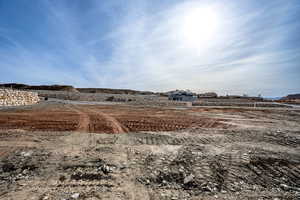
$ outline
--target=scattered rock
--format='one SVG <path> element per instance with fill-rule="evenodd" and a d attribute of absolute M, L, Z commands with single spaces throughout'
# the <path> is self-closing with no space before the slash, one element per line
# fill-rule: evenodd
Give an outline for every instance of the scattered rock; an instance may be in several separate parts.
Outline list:
<path fill-rule="evenodd" d="M 10 163 L 6 163 L 2 165 L 2 168 L 3 172 L 9 172 L 17 170 L 16 169 L 14 165 L 15 164 Z"/>
<path fill-rule="evenodd" d="M 66 177 L 63 175 L 62 174 L 59 178 L 59 182 L 60 181 L 62 182 L 66 180 Z"/>
<path fill-rule="evenodd" d="M 195 175 L 191 174 L 190 175 L 184 178 L 184 184 L 186 184 L 192 181 L 194 177 L 194 176 Z"/>
<path fill-rule="evenodd" d="M 113 168 L 105 164 L 102 166 L 101 165 L 101 169 L 105 175 L 106 174 L 113 172 Z"/>
<path fill-rule="evenodd" d="M 76 199 L 78 199 L 80 195 L 79 193 L 73 193 L 75 194 L 71 195 L 71 198 Z"/>
<path fill-rule="evenodd" d="M 28 157 L 32 155 L 34 153 L 31 151 L 27 151 L 29 152 L 22 152 L 21 153 L 20 152 L 21 156 Z"/>

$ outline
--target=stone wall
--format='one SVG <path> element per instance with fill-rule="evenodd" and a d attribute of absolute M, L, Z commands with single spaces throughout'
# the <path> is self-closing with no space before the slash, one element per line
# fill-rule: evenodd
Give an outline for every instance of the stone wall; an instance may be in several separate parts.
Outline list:
<path fill-rule="evenodd" d="M 0 89 L 0 106 L 13 106 L 30 105 L 38 103 L 40 99 L 39 98 L 37 93 L 33 92 L 22 91 L 7 89 Z"/>

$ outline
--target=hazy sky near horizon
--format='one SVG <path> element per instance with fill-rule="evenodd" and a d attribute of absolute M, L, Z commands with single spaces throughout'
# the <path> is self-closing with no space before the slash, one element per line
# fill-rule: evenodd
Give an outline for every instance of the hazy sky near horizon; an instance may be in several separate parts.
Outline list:
<path fill-rule="evenodd" d="M 300 0 L 294 0 L 173 0 L 0 0 L 0 82 L 14 82 L 32 84 L 66 84 L 82 87 L 128 88 L 141 90 L 164 91 L 176 89 L 190 89 L 197 92 L 215 91 L 220 94 L 242 94 L 270 96 L 278 96 L 300 92 Z"/>

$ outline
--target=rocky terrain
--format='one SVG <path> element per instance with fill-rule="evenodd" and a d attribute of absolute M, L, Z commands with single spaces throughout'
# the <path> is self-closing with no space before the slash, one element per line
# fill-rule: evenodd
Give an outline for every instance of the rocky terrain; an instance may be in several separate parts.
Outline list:
<path fill-rule="evenodd" d="M 192 107 L 180 105 L 158 106 L 135 105 L 127 103 L 104 102 L 98 105 L 85 105 L 60 101 L 45 101 L 36 105 L 20 107 L 0 108 L 0 199 L 34 199 L 38 200 L 49 199 L 69 200 L 76 199 L 131 200 L 135 199 L 156 200 L 173 200 L 250 199 L 254 200 L 259 199 L 300 199 L 300 110 L 295 108 L 207 107 Z"/>

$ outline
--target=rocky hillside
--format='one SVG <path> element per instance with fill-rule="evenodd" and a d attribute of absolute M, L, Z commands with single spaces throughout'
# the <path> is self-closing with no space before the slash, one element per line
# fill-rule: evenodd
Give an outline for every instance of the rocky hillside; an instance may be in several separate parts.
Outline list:
<path fill-rule="evenodd" d="M 82 93 L 99 93 L 116 94 L 127 94 L 134 95 L 138 94 L 143 95 L 150 95 L 155 93 L 148 91 L 141 91 L 126 89 L 118 89 L 100 88 L 77 88 L 78 91 Z"/>
<path fill-rule="evenodd" d="M 155 94 L 154 92 L 146 91 L 141 91 L 126 89 L 120 89 L 100 88 L 76 88 L 72 86 L 68 85 L 37 85 L 37 86 L 22 84 L 12 83 L 9 83 L 5 84 L 0 84 L 0 88 L 5 88 L 23 90 L 41 90 L 60 91 L 74 92 L 87 93 L 96 93 L 113 94 L 117 94 L 136 95 L 150 95 Z"/>
<path fill-rule="evenodd" d="M 289 94 L 291 95 L 287 95 L 285 98 L 284 96 L 282 100 L 291 100 L 300 99 L 300 94 Z"/>
<path fill-rule="evenodd" d="M 73 86 L 65 85 L 39 85 L 35 86 L 22 84 L 13 83 L 9 83 L 7 84 L 0 84 L 0 88 L 6 88 L 22 90 L 45 90 L 60 91 L 77 92 L 78 92 Z"/>

